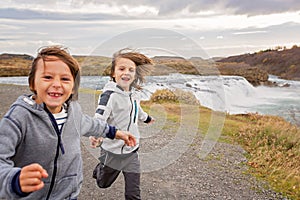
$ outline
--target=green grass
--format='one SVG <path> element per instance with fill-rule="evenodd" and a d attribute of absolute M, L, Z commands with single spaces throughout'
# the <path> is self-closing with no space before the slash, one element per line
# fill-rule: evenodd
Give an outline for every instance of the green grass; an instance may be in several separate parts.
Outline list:
<path fill-rule="evenodd" d="M 95 90 L 87 88 L 79 88 L 79 91 L 77 92 L 82 93 L 80 92 L 90 94 L 94 94 L 98 96 L 100 96 L 98 95 L 102 92 L 99 90 Z"/>

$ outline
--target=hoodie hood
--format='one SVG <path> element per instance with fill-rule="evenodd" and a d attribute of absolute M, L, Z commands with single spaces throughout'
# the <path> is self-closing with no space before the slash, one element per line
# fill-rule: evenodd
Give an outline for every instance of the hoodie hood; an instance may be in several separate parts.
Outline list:
<path fill-rule="evenodd" d="M 122 94 L 126 96 L 127 96 L 132 92 L 127 92 L 122 89 L 118 84 L 117 86 L 117 83 L 113 81 L 109 81 L 105 86 L 104 85 L 103 92 L 108 91 L 112 91 L 117 93 Z"/>

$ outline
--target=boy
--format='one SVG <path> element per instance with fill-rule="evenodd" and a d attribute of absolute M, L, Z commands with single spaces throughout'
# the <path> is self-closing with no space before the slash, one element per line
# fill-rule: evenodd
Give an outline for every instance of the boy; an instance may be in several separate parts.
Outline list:
<path fill-rule="evenodd" d="M 134 146 L 136 142 L 134 137 L 130 134 L 119 131 L 114 126 L 110 126 L 104 121 L 98 120 L 83 114 L 77 101 L 80 78 L 79 64 L 65 49 L 58 46 L 52 46 L 41 49 L 36 57 L 33 61 L 31 70 L 29 76 L 29 86 L 33 94 L 28 96 L 24 95 L 20 96 L 13 104 L 0 123 L 0 198 L 13 199 L 77 199 L 80 189 L 83 177 L 82 172 L 82 163 L 80 145 L 80 136 L 97 136 L 121 139 L 129 146 Z"/>

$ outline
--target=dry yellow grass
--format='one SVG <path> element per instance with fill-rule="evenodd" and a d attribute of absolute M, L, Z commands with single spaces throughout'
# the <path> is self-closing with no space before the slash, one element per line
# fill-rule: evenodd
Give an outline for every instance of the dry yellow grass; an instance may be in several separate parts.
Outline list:
<path fill-rule="evenodd" d="M 240 128 L 237 138 L 243 145 L 246 151 L 249 152 L 249 164 L 253 169 L 253 171 L 256 175 L 265 179 L 269 182 L 276 188 L 285 193 L 297 199 L 300 199 L 300 131 L 299 127 L 292 125 L 279 117 L 263 116 L 254 114 L 248 116 L 252 123 L 246 124 Z"/>
<path fill-rule="evenodd" d="M 281 192 L 293 199 L 300 199 L 300 128 L 284 120 L 283 118 L 274 116 L 266 116 L 255 114 L 227 115 L 227 113 L 222 132 L 221 140 L 233 143 L 238 143 L 246 150 L 248 159 L 248 164 L 250 168 L 249 173 L 267 181 L 276 191 Z M 163 104 L 165 113 L 174 120 L 180 120 L 182 104 L 190 104 L 187 102 L 179 102 L 175 93 L 167 90 L 161 90 L 154 94 L 151 99 L 152 102 Z M 212 114 L 211 110 L 199 106 L 199 111 L 201 115 L 199 123 L 199 129 L 205 132 L 209 126 L 211 115 Z M 141 105 L 147 109 L 151 104 L 151 102 L 145 102 Z"/>

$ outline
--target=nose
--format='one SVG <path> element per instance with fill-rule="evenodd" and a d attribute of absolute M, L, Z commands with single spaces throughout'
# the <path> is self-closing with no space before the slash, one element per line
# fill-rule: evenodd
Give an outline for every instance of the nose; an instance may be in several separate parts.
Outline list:
<path fill-rule="evenodd" d="M 59 87 L 61 87 L 61 82 L 60 78 L 54 78 L 53 81 L 52 86 L 56 88 Z"/>
<path fill-rule="evenodd" d="M 127 74 L 125 75 L 129 74 L 129 69 L 125 69 L 124 74 Z"/>

